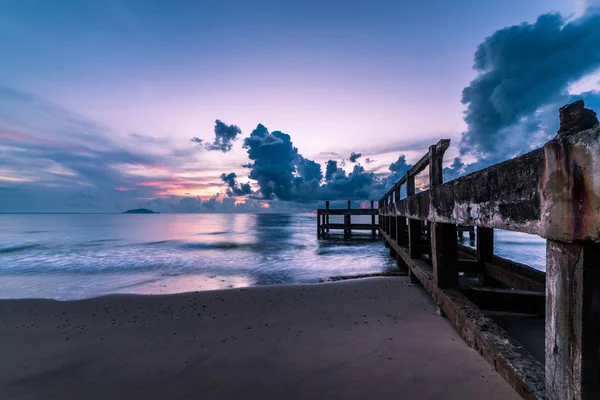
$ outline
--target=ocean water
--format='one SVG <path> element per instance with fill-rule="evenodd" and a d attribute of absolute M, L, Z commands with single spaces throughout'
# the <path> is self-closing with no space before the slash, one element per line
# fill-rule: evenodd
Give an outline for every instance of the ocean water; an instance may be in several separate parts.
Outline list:
<path fill-rule="evenodd" d="M 309 214 L 80 214 L 0 214 L 0 298 L 38 298 L 77 299 L 117 293 L 158 294 L 262 285 L 318 282 L 322 278 L 381 272 L 395 268 L 395 264 L 380 240 L 371 240 L 368 234 L 346 241 L 341 236 L 325 239 L 316 239 L 316 216 Z M 496 254 L 542 269 L 545 264 L 545 243 L 540 237 L 501 231 L 496 233 Z M 463 243 L 470 244 L 466 233 Z"/>

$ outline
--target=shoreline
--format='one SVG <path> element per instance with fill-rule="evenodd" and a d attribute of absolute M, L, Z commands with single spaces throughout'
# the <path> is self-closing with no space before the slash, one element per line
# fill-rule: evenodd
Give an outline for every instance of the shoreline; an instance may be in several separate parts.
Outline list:
<path fill-rule="evenodd" d="M 435 315 L 435 304 L 422 288 L 408 286 L 406 277 L 374 277 L 322 283 L 278 285 L 160 295 L 134 295 L 118 294 L 73 301 L 38 299 L 0 300 L 0 349 L 5 362 L 0 365 L 0 392 L 13 399 L 62 398 L 198 398 L 305 398 L 423 398 L 434 399 L 463 398 L 516 399 L 520 398 L 481 357 L 463 341 L 447 320 Z"/>
<path fill-rule="evenodd" d="M 200 290 L 193 290 L 193 287 L 184 284 L 180 284 L 179 281 L 186 281 L 190 280 L 190 275 L 182 275 L 172 277 L 168 276 L 161 279 L 151 275 L 146 278 L 140 274 L 128 274 L 127 277 L 136 277 L 143 280 L 140 282 L 134 280 L 131 284 L 124 282 L 121 288 L 129 287 L 136 288 L 142 288 L 149 283 L 165 283 L 167 287 L 170 283 L 175 289 L 174 291 L 158 292 L 117 292 L 119 291 L 101 293 L 88 296 L 80 297 L 65 298 L 49 296 L 33 297 L 1 297 L 0 301 L 5 300 L 23 300 L 34 299 L 38 300 L 75 301 L 114 295 L 129 295 L 156 296 L 193 293 L 259 287 L 272 287 L 286 285 L 310 285 L 334 282 L 339 281 L 363 279 L 375 277 L 397 277 L 406 275 L 397 270 L 386 270 L 379 272 L 365 273 L 354 275 L 341 275 L 326 277 L 310 282 L 287 283 L 265 284 L 254 285 L 231 281 L 227 287 L 214 287 L 215 285 L 211 285 L 211 280 L 222 283 L 227 282 L 226 277 L 212 276 L 206 277 L 203 285 L 211 288 Z M 14 286 L 19 288 L 18 284 L 23 282 L 24 279 L 35 279 L 35 276 L 4 276 L 0 281 L 0 285 L 5 285 L 11 280 L 15 281 Z M 67 277 L 66 282 L 70 281 L 70 275 L 64 275 L 44 276 L 44 280 L 59 278 L 59 282 L 54 282 L 54 284 L 61 284 L 60 279 Z M 8 286 L 4 286 L 5 292 Z M 110 279 L 115 276 L 109 276 Z"/>

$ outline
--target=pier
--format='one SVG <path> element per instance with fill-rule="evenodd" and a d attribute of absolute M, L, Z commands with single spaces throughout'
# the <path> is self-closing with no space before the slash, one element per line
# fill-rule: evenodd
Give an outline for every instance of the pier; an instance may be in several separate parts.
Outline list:
<path fill-rule="evenodd" d="M 466 342 L 479 353 L 524 399 L 598 399 L 600 393 L 600 129 L 594 112 L 583 107 L 582 101 L 560 108 L 561 128 L 556 137 L 541 148 L 510 160 L 448 182 L 443 182 L 443 157 L 450 144 L 448 139 L 440 140 L 378 201 L 379 232 L 401 270 L 409 275 L 411 282 L 421 285 L 436 301 L 439 313 L 449 319 Z M 547 240 L 546 273 L 494 255 L 494 228 L 537 235 Z M 506 319 L 535 319 L 529 334 L 535 339 L 519 341 L 523 335 L 507 333 Z M 470 227 L 476 235 L 476 249 L 459 245 L 457 238 L 463 229 L 456 226 Z M 424 186 L 417 175 L 428 170 L 427 190 L 416 193 L 416 181 Z M 318 229 L 321 234 L 329 227 L 326 217 Z M 402 199 L 400 193 L 404 184 L 407 196 Z M 332 212 L 319 210 L 319 218 Z"/>
<path fill-rule="evenodd" d="M 346 209 L 334 209 L 330 208 L 330 202 L 326 200 L 326 209 L 317 209 L 317 234 L 319 237 L 333 230 L 342 230 L 345 238 L 350 238 L 352 231 L 363 230 L 370 231 L 374 239 L 380 230 L 378 221 L 376 218 L 378 215 L 378 210 L 374 208 L 374 201 L 370 200 L 370 208 L 359 208 L 351 209 L 351 200 L 348 200 Z M 371 223 L 352 223 L 352 216 L 371 216 Z M 330 217 L 331 215 L 338 216 L 343 216 L 343 223 L 330 223 Z"/>

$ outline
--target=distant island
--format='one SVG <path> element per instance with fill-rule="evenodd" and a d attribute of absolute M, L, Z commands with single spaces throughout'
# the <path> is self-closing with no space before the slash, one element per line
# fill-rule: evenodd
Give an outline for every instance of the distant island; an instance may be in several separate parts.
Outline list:
<path fill-rule="evenodd" d="M 138 208 L 140 209 L 133 209 L 123 212 L 123 214 L 159 214 L 159 212 L 155 212 L 151 210 L 143 208 Z"/>

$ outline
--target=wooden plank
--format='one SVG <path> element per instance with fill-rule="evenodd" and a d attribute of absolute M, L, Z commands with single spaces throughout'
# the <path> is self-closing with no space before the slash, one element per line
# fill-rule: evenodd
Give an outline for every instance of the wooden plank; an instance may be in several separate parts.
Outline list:
<path fill-rule="evenodd" d="M 521 290 L 545 291 L 545 273 L 529 266 L 519 263 L 494 255 L 491 261 L 483 263 L 483 268 L 484 272 L 494 279 L 510 287 Z M 470 256 L 476 259 L 477 255 L 476 251 L 468 247 L 459 245 L 459 254 L 466 256 Z"/>
<path fill-rule="evenodd" d="M 508 269 L 498 264 L 496 256 L 495 256 L 492 263 L 484 263 L 483 267 L 486 274 L 490 277 L 510 287 L 521 290 L 544 291 L 544 284 L 535 279 L 525 276 L 513 270 Z"/>
<path fill-rule="evenodd" d="M 548 240 L 547 247 L 546 330 L 546 386 L 549 400 L 569 399 L 596 399 L 600 397 L 600 362 L 599 358 L 600 340 L 600 244 L 571 244 Z"/>
<path fill-rule="evenodd" d="M 506 289 L 462 286 L 460 289 L 462 293 L 480 308 L 486 310 L 491 310 L 518 313 L 533 314 L 541 316 L 545 315 L 545 293 L 543 292 Z"/>
<path fill-rule="evenodd" d="M 327 215 L 344 215 L 348 214 L 355 215 L 378 215 L 378 209 L 349 209 L 351 210 L 345 209 L 318 209 L 322 214 Z"/>
<path fill-rule="evenodd" d="M 351 230 L 367 230 L 369 231 L 373 229 L 373 227 L 371 224 L 367 224 L 351 223 L 350 226 Z M 322 226 L 326 229 L 345 229 L 346 225 L 345 223 L 331 223 L 329 224 L 325 224 Z"/>

